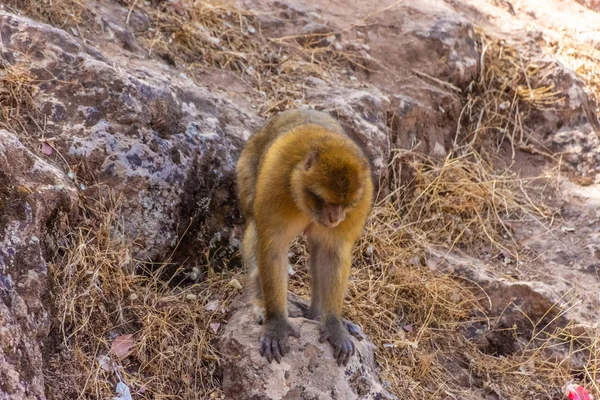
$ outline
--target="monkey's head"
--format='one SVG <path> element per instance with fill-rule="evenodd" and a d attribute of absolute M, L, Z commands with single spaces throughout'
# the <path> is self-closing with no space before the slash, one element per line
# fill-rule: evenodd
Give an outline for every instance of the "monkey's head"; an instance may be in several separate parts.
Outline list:
<path fill-rule="evenodd" d="M 371 179 L 369 163 L 359 150 L 340 146 L 323 146 L 323 148 L 310 151 L 293 172 L 291 183 L 293 196 L 297 206 L 314 221 L 326 227 L 334 227 L 340 224 L 346 218 L 346 214 L 361 201 L 365 193 L 365 184 L 367 179 Z"/>

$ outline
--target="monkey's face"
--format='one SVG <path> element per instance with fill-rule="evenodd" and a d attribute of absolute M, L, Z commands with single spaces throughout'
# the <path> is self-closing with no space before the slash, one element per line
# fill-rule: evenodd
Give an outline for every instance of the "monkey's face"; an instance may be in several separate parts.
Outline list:
<path fill-rule="evenodd" d="M 340 224 L 345 219 L 346 213 L 346 207 L 342 204 L 338 204 L 333 202 L 329 202 L 321 195 L 310 189 L 306 189 L 306 203 L 307 205 L 313 220 L 327 227 L 334 227 Z M 321 189 L 319 192 L 323 192 Z"/>
<path fill-rule="evenodd" d="M 311 153 L 306 158 L 297 178 L 294 189 L 296 200 L 300 208 L 314 221 L 326 227 L 336 227 L 345 220 L 347 213 L 363 198 L 365 179 L 368 179 L 369 169 L 365 167 L 365 163 L 354 155 L 350 156 L 338 153 L 329 153 L 325 154 Z"/>

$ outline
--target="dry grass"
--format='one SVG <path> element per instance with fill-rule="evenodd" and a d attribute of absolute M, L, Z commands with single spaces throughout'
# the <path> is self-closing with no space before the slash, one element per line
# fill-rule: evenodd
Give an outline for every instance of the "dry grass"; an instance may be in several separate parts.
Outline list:
<path fill-rule="evenodd" d="M 149 53 L 158 55 L 170 62 L 183 67 L 194 80 L 197 72 L 205 68 L 233 70 L 256 91 L 255 101 L 259 114 L 266 115 L 302 104 L 304 100 L 303 80 L 311 76 L 330 80 L 339 78 L 342 67 L 350 66 L 362 68 L 362 57 L 356 52 L 335 48 L 335 33 L 313 33 L 280 38 L 264 37 L 256 12 L 237 8 L 231 5 L 212 2 L 181 1 L 174 5 L 166 4 L 152 7 L 130 0 L 131 9 L 138 9 L 151 16 L 153 29 L 146 31 L 141 38 Z"/>
<path fill-rule="evenodd" d="M 468 152 L 476 148 L 486 159 L 498 152 L 500 146 L 508 140 L 510 144 L 513 158 L 517 149 L 535 153 L 544 153 L 538 144 L 533 148 L 531 131 L 524 125 L 532 109 L 548 109 L 563 103 L 564 99 L 554 85 L 545 83 L 539 66 L 531 62 L 524 51 L 500 39 L 487 36 L 482 32 L 478 32 L 481 70 L 477 80 L 472 82 L 467 91 L 468 97 L 462 112 L 454 143 L 455 149 L 464 149 Z"/>
<path fill-rule="evenodd" d="M 574 40 L 568 36 L 564 35 L 559 41 L 548 42 L 548 47 L 555 57 L 573 70 L 585 84 L 585 88 L 588 94 L 590 94 L 596 105 L 600 105 L 600 73 L 599 69 L 600 63 L 600 49 L 589 44 Z M 600 107 L 597 107 L 597 112 L 600 117 Z"/>
<path fill-rule="evenodd" d="M 39 128 L 39 123 L 44 124 L 33 98 L 38 89 L 38 81 L 33 75 L 30 70 L 30 66 L 25 63 L 12 65 L 8 64 L 0 66 L 0 128 L 6 129 L 21 134 L 22 137 L 30 136 L 31 126 Z"/>
<path fill-rule="evenodd" d="M 7 0 L 2 3 L 12 12 L 17 10 L 33 19 L 51 24 L 59 28 L 67 30 L 70 28 L 77 29 L 77 32 L 84 32 L 89 28 L 89 24 L 93 18 L 93 12 L 88 8 L 86 0 Z"/>
<path fill-rule="evenodd" d="M 87 219 L 72 230 L 58 250 L 58 257 L 51 267 L 59 327 L 63 350 L 50 361 L 50 367 L 56 367 L 56 372 L 48 372 L 47 381 L 51 393 L 58 398 L 112 398 L 119 379 L 126 383 L 136 398 L 145 395 L 157 399 L 171 399 L 208 398 L 219 394 L 218 353 L 214 344 L 220 324 L 223 321 L 229 300 L 236 294 L 236 290 L 228 284 L 234 274 L 227 272 L 219 274 L 210 273 L 207 279 L 201 283 L 184 288 L 174 287 L 158 279 L 167 263 L 152 268 L 133 259 L 131 255 L 132 246 L 122 240 L 120 224 L 122 220 L 117 201 L 107 197 L 92 210 L 95 217 Z M 125 359 L 110 351 L 116 337 L 133 333 L 132 354 Z"/>
<path fill-rule="evenodd" d="M 419 245 L 421 250 L 441 246 L 450 250 L 455 248 L 475 250 L 481 247 L 490 253 L 501 252 L 513 255 L 518 251 L 518 246 L 512 238 L 512 231 L 504 221 L 524 219 L 541 223 L 555 212 L 551 208 L 541 203 L 534 203 L 528 195 L 526 187 L 528 182 L 509 170 L 497 172 L 474 151 L 458 156 L 449 156 L 442 161 L 435 161 L 425 156 L 408 151 L 396 151 L 391 163 L 400 169 L 392 170 L 398 189 L 388 197 L 395 202 L 399 210 L 395 225 L 402 228 L 399 234 Z"/>

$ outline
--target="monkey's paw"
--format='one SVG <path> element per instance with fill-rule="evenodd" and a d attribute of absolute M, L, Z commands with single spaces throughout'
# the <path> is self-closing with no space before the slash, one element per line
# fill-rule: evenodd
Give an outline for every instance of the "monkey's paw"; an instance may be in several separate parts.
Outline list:
<path fill-rule="evenodd" d="M 329 320 L 321 328 L 321 333 L 319 341 L 322 342 L 328 341 L 333 348 L 333 354 L 339 366 L 343 365 L 346 366 L 351 358 L 355 353 L 355 346 L 352 337 L 340 320 Z"/>
<path fill-rule="evenodd" d="M 263 332 L 260 339 L 260 352 L 261 356 L 266 357 L 269 363 L 274 359 L 279 363 L 281 362 L 281 358 L 291 350 L 288 342 L 289 336 L 300 337 L 298 330 L 286 319 L 284 320 L 273 320 L 269 321 L 265 324 Z"/>

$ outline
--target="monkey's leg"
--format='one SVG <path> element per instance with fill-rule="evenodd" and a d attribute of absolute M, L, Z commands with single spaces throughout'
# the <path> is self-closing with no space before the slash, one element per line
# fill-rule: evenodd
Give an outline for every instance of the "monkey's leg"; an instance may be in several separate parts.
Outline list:
<path fill-rule="evenodd" d="M 315 270 L 320 296 L 322 310 L 321 323 L 321 331 L 320 342 L 327 341 L 332 345 L 338 365 L 347 365 L 350 358 L 355 352 L 355 345 L 341 317 L 345 287 L 350 272 L 351 256 L 351 246 L 347 243 L 335 243 L 335 241 L 324 241 L 323 245 L 319 245 L 315 254 L 319 266 Z"/>
<path fill-rule="evenodd" d="M 321 293 L 318 284 L 318 268 L 328 268 L 327 264 L 323 264 L 330 261 L 323 257 L 324 253 L 319 250 L 319 241 L 314 239 L 312 240 L 309 238 L 308 242 L 309 246 L 309 252 L 310 256 L 309 261 L 311 280 L 311 305 L 303 317 L 319 321 L 320 321 L 322 312 L 321 297 Z M 362 341 L 364 337 L 360 326 L 346 319 L 342 319 L 342 322 L 348 332 L 358 340 Z"/>
<path fill-rule="evenodd" d="M 309 239 L 308 242 L 310 256 L 308 261 L 309 263 L 311 282 L 311 304 L 306 316 L 307 318 L 317 320 L 320 316 L 322 312 L 321 299 L 321 293 L 319 289 L 318 269 L 318 265 L 325 260 L 320 260 L 321 253 L 319 250 L 319 245 L 318 241 Z"/>
<path fill-rule="evenodd" d="M 264 304 L 263 300 L 259 274 L 256 261 L 257 245 L 257 234 L 255 220 L 248 218 L 244 234 L 242 252 L 244 265 L 248 274 L 248 284 L 250 299 L 252 306 L 252 311 L 258 323 L 262 324 L 264 320 Z"/>
<path fill-rule="evenodd" d="M 287 283 L 288 279 L 287 262 L 287 249 L 277 236 L 268 232 L 258 232 L 258 255 L 257 259 L 263 298 L 265 306 L 265 318 L 262 335 L 260 339 L 260 353 L 270 362 L 274 359 L 279 363 L 282 357 L 289 352 L 289 336 L 299 337 L 299 333 L 293 325 L 289 323 L 287 305 Z"/>

